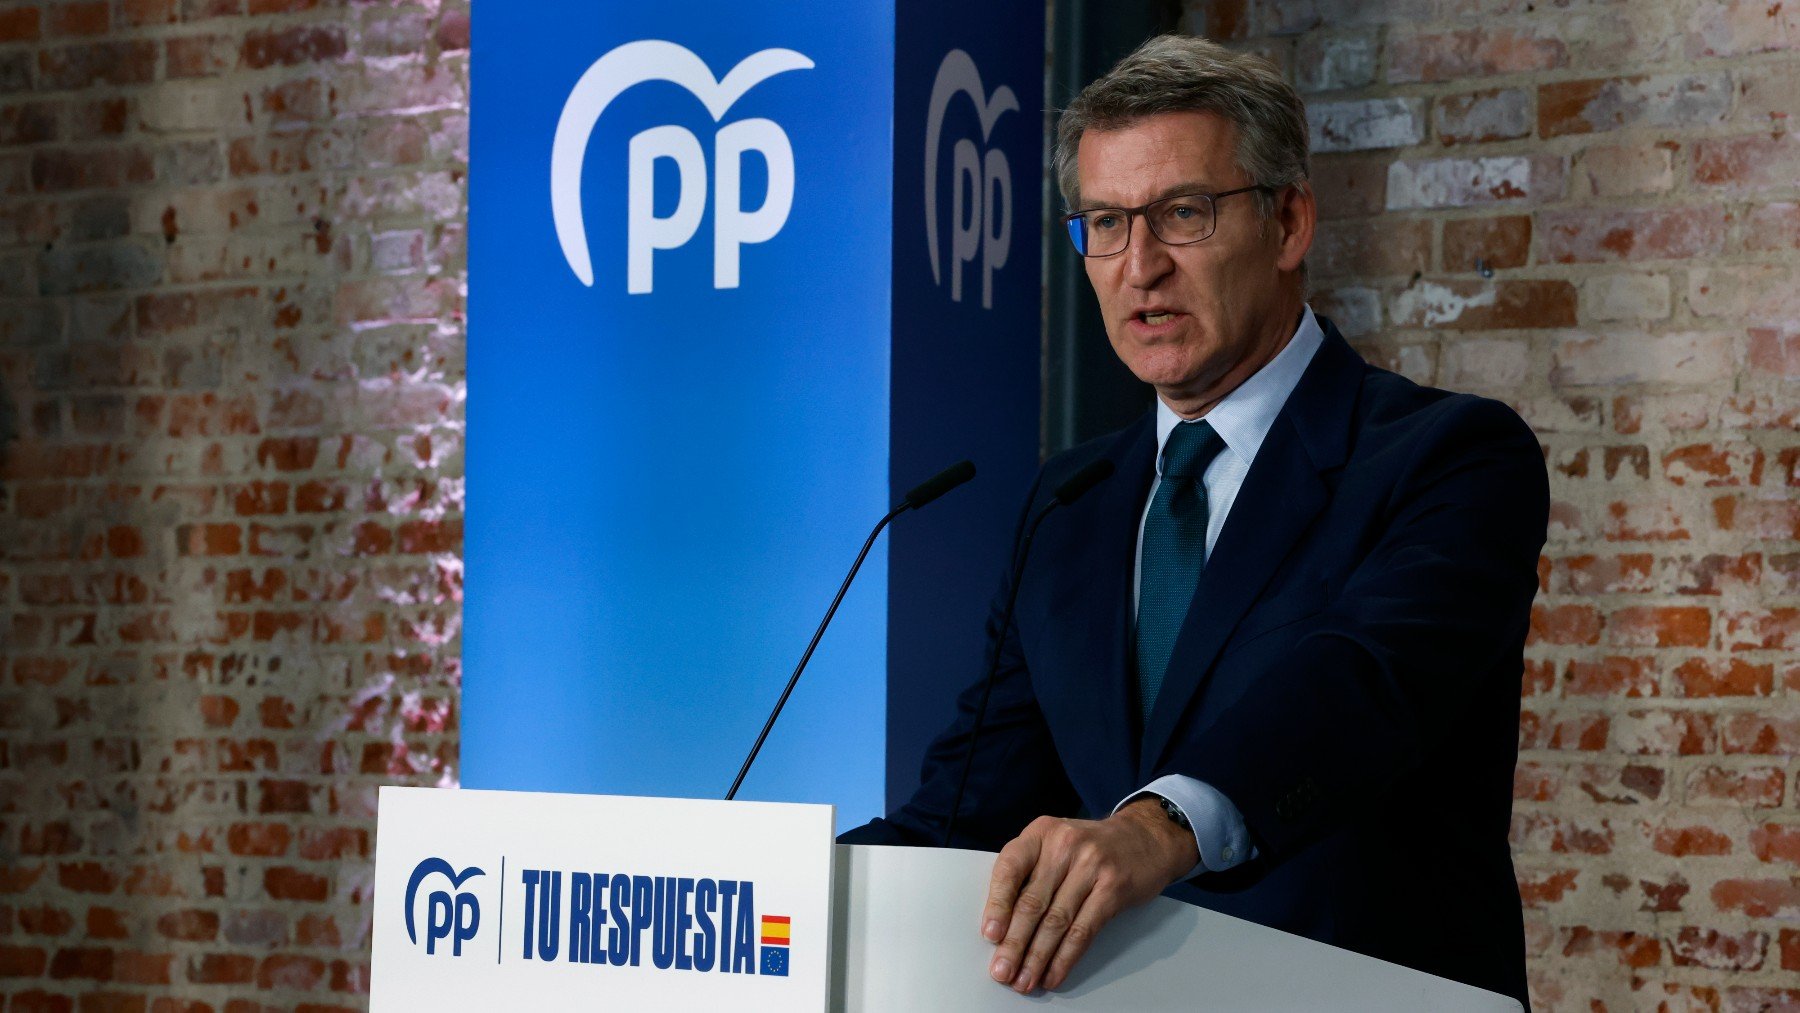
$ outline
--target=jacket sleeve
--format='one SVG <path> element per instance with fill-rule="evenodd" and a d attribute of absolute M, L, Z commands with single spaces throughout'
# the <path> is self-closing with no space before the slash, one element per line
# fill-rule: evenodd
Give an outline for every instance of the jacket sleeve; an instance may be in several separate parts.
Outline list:
<path fill-rule="evenodd" d="M 1073 815 L 1080 803 L 1062 768 L 1035 695 L 1014 623 L 1001 628 L 1025 525 L 1039 492 L 1035 486 L 1015 532 L 1013 560 L 991 604 L 986 625 L 986 654 L 972 684 L 958 696 L 952 721 L 929 745 L 922 767 L 920 786 L 909 800 L 883 818 L 841 834 L 840 843 L 934 846 L 943 843 L 943 833 L 961 778 L 989 661 L 999 652 L 998 668 L 950 846 L 997 851 L 1036 817 L 1047 814 Z"/>
<path fill-rule="evenodd" d="M 1256 676 L 1247 692 L 1214 719 L 1179 738 L 1155 773 L 1192 775 L 1217 788 L 1239 808 L 1266 859 L 1273 861 L 1332 829 L 1435 752 L 1479 693 L 1481 680 L 1508 671 L 1502 660 L 1521 650 L 1537 585 L 1536 566 L 1547 528 L 1548 483 L 1537 439 L 1516 414 L 1498 402 L 1462 396 L 1451 401 L 1421 437 L 1383 512 L 1385 523 L 1337 596 L 1292 647 Z"/>

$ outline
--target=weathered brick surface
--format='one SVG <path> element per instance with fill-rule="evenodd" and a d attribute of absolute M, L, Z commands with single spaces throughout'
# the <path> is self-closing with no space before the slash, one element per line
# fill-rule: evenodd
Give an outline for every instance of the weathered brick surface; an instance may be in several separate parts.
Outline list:
<path fill-rule="evenodd" d="M 1484 393 L 1511 402 L 1540 434 L 1552 483 L 1552 516 L 1525 670 L 1512 844 L 1525 906 L 1533 1003 L 1539 1010 L 1800 1010 L 1800 620 L 1800 120 L 1800 4 L 1727 0 L 1633 0 L 1629 3 L 1502 0 L 1190 0 L 1188 26 L 1277 59 L 1312 105 L 1317 190 L 1325 223 L 1310 261 L 1315 306 L 1333 315 L 1371 359 L 1428 382 Z"/>
<path fill-rule="evenodd" d="M 365 1005 L 375 786 L 457 781 L 468 13 L 466 0 L 350 4 L 327 0 L 0 0 L 0 1010 L 149 1010 L 350 1009 Z M 1697 939 L 1694 952 L 1729 960 L 1731 940 Z M 1771 854 L 1791 848 L 1771 833 Z"/>

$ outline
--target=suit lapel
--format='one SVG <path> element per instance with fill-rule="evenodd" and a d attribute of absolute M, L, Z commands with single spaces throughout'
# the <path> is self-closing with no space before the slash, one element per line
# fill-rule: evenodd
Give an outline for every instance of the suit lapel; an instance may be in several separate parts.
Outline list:
<path fill-rule="evenodd" d="M 1138 775 L 1145 778 L 1165 750 L 1183 713 L 1201 688 L 1233 630 L 1329 499 L 1321 473 L 1341 465 L 1346 456 L 1349 419 L 1361 379 L 1363 363 L 1328 320 L 1320 318 L 1325 339 L 1279 414 L 1254 461 L 1202 573 L 1142 739 Z"/>
<path fill-rule="evenodd" d="M 1070 707 L 1086 738 L 1095 743 L 1107 786 L 1101 794 L 1128 791 L 1137 766 L 1137 728 L 1135 693 L 1130 657 L 1132 622 L 1130 603 L 1138 521 L 1154 469 L 1155 431 L 1153 413 L 1123 431 L 1103 455 L 1115 462 L 1115 475 L 1095 489 L 1089 498 L 1048 523 L 1060 522 L 1076 565 L 1057 568 L 1053 580 L 1054 621 L 1063 627 L 1060 641 L 1072 645 L 1072 654 L 1086 662 L 1070 669 Z"/>

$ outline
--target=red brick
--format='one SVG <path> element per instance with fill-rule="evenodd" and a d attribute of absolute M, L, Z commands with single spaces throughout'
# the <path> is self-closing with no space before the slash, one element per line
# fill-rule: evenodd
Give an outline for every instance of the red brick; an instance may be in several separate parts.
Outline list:
<path fill-rule="evenodd" d="M 1758 539 L 1788 540 L 1800 538 L 1800 503 L 1792 499 L 1753 499 L 1737 496 L 1719 498 L 1713 502 L 1713 511 L 1716 522 L 1721 531 L 1736 532 L 1745 538 Z"/>
<path fill-rule="evenodd" d="M 1568 663 L 1564 685 L 1564 696 L 1651 697 L 1659 695 L 1656 661 L 1650 658 L 1637 657 L 1607 656 L 1596 660 L 1575 659 Z"/>
<path fill-rule="evenodd" d="M 1694 755 L 1712 751 L 1717 736 L 1714 716 L 1704 712 L 1669 710 L 1634 710 L 1613 718 L 1613 740 L 1620 751 L 1644 755 Z"/>
<path fill-rule="evenodd" d="M 462 537 L 462 523 L 460 517 L 442 521 L 412 521 L 401 525 L 399 529 L 399 551 L 406 553 L 417 553 L 452 552 L 460 548 Z"/>
<path fill-rule="evenodd" d="M 1764 456 L 1760 449 L 1748 444 L 1692 444 L 1675 448 L 1664 453 L 1661 459 L 1664 473 L 1674 485 L 1694 483 L 1709 487 L 1755 485 L 1760 483 Z"/>
<path fill-rule="evenodd" d="M 1773 688 L 1773 666 L 1766 664 L 1758 665 L 1738 659 L 1714 659 L 1694 658 L 1683 663 L 1674 670 L 1674 678 L 1681 695 L 1689 697 L 1767 696 Z"/>
<path fill-rule="evenodd" d="M 1321 223 L 1308 256 L 1308 267 L 1317 277 L 1407 275 L 1430 268 L 1432 237 L 1432 222 L 1392 217 Z"/>
<path fill-rule="evenodd" d="M 139 26 L 175 23 L 179 17 L 177 0 L 122 0 L 120 11 L 125 23 L 134 26 Z"/>
<path fill-rule="evenodd" d="M 201 697 L 199 702 L 202 718 L 209 727 L 228 727 L 234 722 L 240 710 L 240 706 L 237 700 L 229 696 L 215 694 Z"/>
<path fill-rule="evenodd" d="M 1744 244 L 1746 249 L 1757 252 L 1790 250 L 1800 248 L 1800 203 L 1788 201 L 1766 204 L 1751 208 L 1745 226 Z"/>
<path fill-rule="evenodd" d="M 1560 901 L 1575 888 L 1581 871 L 1574 869 L 1563 869 L 1545 873 L 1519 873 L 1519 888 L 1523 904 L 1527 909 L 1545 907 Z"/>
<path fill-rule="evenodd" d="M 183 79 L 216 76 L 225 72 L 235 65 L 237 56 L 235 40 L 226 35 L 204 34 L 166 39 L 164 44 L 166 56 L 166 74 L 171 79 Z"/>
<path fill-rule="evenodd" d="M 1388 175 L 1388 160 L 1348 154 L 1325 154 L 1313 160 L 1313 182 L 1321 218 L 1350 217 L 1380 213 L 1386 206 L 1386 183 Z"/>
<path fill-rule="evenodd" d="M 1491 27 L 1443 32 L 1412 33 L 1392 36 L 1389 42 L 1389 80 L 1393 82 L 1436 82 L 1554 69 L 1566 65 L 1567 53 L 1562 42 L 1552 36 L 1507 28 Z"/>
<path fill-rule="evenodd" d="M 1641 76 L 1565 81 L 1541 85 L 1538 89 L 1538 132 L 1545 138 L 1631 127 L 1679 127 L 1723 121 L 1731 105 L 1731 88 L 1728 76 L 1715 74 Z"/>
<path fill-rule="evenodd" d="M 257 985 L 260 989 L 309 990 L 318 988 L 325 977 L 327 968 L 325 962 L 315 957 L 296 955 L 273 955 L 263 959 L 260 965 L 257 978 Z"/>
<path fill-rule="evenodd" d="M 1445 145 L 1492 142 L 1528 136 L 1533 131 L 1530 117 L 1531 101 L 1527 91 L 1509 87 L 1438 98 L 1432 105 L 1433 128 L 1439 142 Z"/>
<path fill-rule="evenodd" d="M 1723 720 L 1721 744 L 1724 753 L 1744 753 L 1762 755 L 1800 755 L 1800 718 L 1787 718 L 1754 714 L 1735 714 Z"/>
<path fill-rule="evenodd" d="M 1800 49 L 1800 10 L 1790 3 L 1761 0 L 1714 0 L 1697 8 L 1687 22 L 1686 54 L 1690 57 L 1731 56 L 1786 49 Z"/>
<path fill-rule="evenodd" d="M 1795 178 L 1800 176 L 1800 135 L 1784 133 L 1775 135 L 1761 134 L 1737 138 L 1701 140 L 1695 144 L 1693 178 L 1696 184 L 1756 192 L 1771 188 L 1790 186 Z"/>
<path fill-rule="evenodd" d="M 259 793 L 258 812 L 265 814 L 278 813 L 307 813 L 312 811 L 310 787 L 303 781 L 265 780 L 259 783 Z"/>
<path fill-rule="evenodd" d="M 1559 280 L 1512 281 L 1421 280 L 1401 292 L 1392 302 L 1392 319 L 1397 326 L 1474 330 L 1510 329 L 1544 327 L 1570 327 L 1576 323 L 1577 291 L 1570 282 Z"/>
<path fill-rule="evenodd" d="M 1543 716 L 1531 711 L 1522 711 L 1521 716 L 1521 728 L 1520 749 L 1574 750 L 1592 752 L 1605 749 L 1610 729 L 1610 719 L 1605 714 L 1587 713 L 1568 713 Z"/>
<path fill-rule="evenodd" d="M 328 25 L 296 25 L 284 28 L 254 30 L 246 34 L 241 53 L 242 65 L 251 69 L 260 69 L 272 66 L 291 66 L 302 63 L 334 60 L 347 52 L 346 36 L 342 28 Z"/>
<path fill-rule="evenodd" d="M 89 947 L 71 947 L 57 950 L 52 957 L 48 976 L 54 979 L 86 979 L 96 981 L 110 981 L 113 977 L 114 952 L 110 949 Z"/>
<path fill-rule="evenodd" d="M 1661 960 L 1661 943 L 1654 936 L 1628 931 L 1599 931 L 1583 926 L 1576 926 L 1565 930 L 1565 939 L 1561 952 L 1563 957 L 1600 957 L 1610 960 L 1615 958 L 1620 966 L 1631 968 L 1655 967 Z"/>
<path fill-rule="evenodd" d="M 8 945 L 0 942 L 0 979 L 15 978 L 37 978 L 43 975 L 48 965 L 48 955 L 42 947 L 33 945 Z"/>
<path fill-rule="evenodd" d="M 469 49 L 470 35 L 470 21 L 468 13 L 457 11 L 447 11 L 442 14 L 440 23 L 435 34 L 435 39 L 441 51 L 447 52 L 465 50 Z M 1210 37 L 1218 38 L 1227 36 L 1220 36 L 1209 33 Z"/>
<path fill-rule="evenodd" d="M 1721 639 L 1723 646 L 1731 650 L 1800 650 L 1800 608 L 1779 607 L 1770 609 L 1726 612 L 1721 614 L 1722 626 Z"/>
<path fill-rule="evenodd" d="M 348 858 L 367 858 L 370 848 L 369 834 L 362 827 L 333 827 L 335 828 L 302 829 L 299 851 L 300 857 L 315 861 L 338 861 Z"/>
<path fill-rule="evenodd" d="M 1547 606 L 1535 605 L 1532 611 L 1531 631 L 1527 643 L 1570 644 L 1596 644 L 1599 640 L 1602 622 L 1599 612 L 1591 606 L 1580 605 Z"/>
<path fill-rule="evenodd" d="M 94 893 L 110 893 L 118 887 L 118 879 L 107 867 L 97 862 L 86 861 L 62 864 L 58 868 L 58 882 L 64 888 L 75 892 Z"/>
<path fill-rule="evenodd" d="M 1712 901 L 1720 911 L 1735 911 L 1754 918 L 1775 917 L 1790 920 L 1800 916 L 1800 880 L 1786 879 L 1724 879 L 1715 884 L 1711 892 Z"/>
<path fill-rule="evenodd" d="M 1767 933 L 1756 931 L 1728 934 L 1712 929 L 1689 926 L 1680 929 L 1670 946 L 1671 957 L 1675 966 L 1695 966 L 1727 971 L 1755 971 L 1762 967 L 1768 940 Z"/>
<path fill-rule="evenodd" d="M 1664 260 L 1683 260 L 1716 255 L 1723 249 L 1728 223 L 1726 212 L 1717 206 L 1639 210 L 1590 210 L 1547 212 L 1540 216 L 1541 255 L 1552 263 L 1630 262 Z"/>
<path fill-rule="evenodd" d="M 1651 570 L 1656 557 L 1648 553 L 1628 553 L 1609 556 L 1582 555 L 1553 559 L 1547 589 L 1559 594 L 1586 595 L 1626 593 L 1644 593 L 1656 590 Z"/>
<path fill-rule="evenodd" d="M 1544 813 L 1515 813 L 1512 819 L 1511 840 L 1516 851 L 1585 854 L 1594 855 L 1609 854 L 1612 850 L 1614 834 L 1607 820 L 1587 820 Z"/>
<path fill-rule="evenodd" d="M 1752 830 L 1750 837 L 1751 848 L 1759 860 L 1765 862 L 1783 862 L 1794 865 L 1800 865 L 1800 826 L 1792 825 L 1766 824 Z"/>
<path fill-rule="evenodd" d="M 1607 643 L 1628 647 L 1706 647 L 1711 641 L 1712 612 L 1708 609 L 1694 606 L 1633 606 L 1615 611 L 1606 620 Z"/>
<path fill-rule="evenodd" d="M 76 0 L 76 2 L 66 2 L 50 8 L 49 28 L 53 35 L 103 35 L 111 28 L 108 6 L 105 0 Z"/>
<path fill-rule="evenodd" d="M 16 912 L 18 928 L 23 934 L 34 935 L 61 936 L 70 932 L 76 921 L 68 911 L 44 905 L 37 907 L 21 907 Z M 0 919 L 1 926 L 4 919 Z"/>
<path fill-rule="evenodd" d="M 33 41 L 39 38 L 40 30 L 40 10 L 36 7 L 17 7 L 0 12 L 0 43 L 28 41 Z"/>
<path fill-rule="evenodd" d="M 1769 327 L 1756 327 L 1749 330 L 1748 362 L 1753 369 L 1782 379 L 1800 379 L 1800 327 L 1781 328 Z"/>
<path fill-rule="evenodd" d="M 312 914 L 305 914 L 298 921 L 295 937 L 296 944 L 303 946 L 320 946 L 336 948 L 342 946 L 342 934 L 339 930 L 335 920 L 330 915 Z"/>
<path fill-rule="evenodd" d="M 89 937 L 96 939 L 109 939 L 122 940 L 131 937 L 131 928 L 125 917 L 124 913 L 115 909 L 100 907 L 89 907 L 86 916 L 86 930 Z"/>
<path fill-rule="evenodd" d="M 328 882 L 325 877 L 290 867 L 272 867 L 264 871 L 263 882 L 265 891 L 271 899 L 314 902 L 324 902 L 328 896 Z"/>
<path fill-rule="evenodd" d="M 214 984 L 218 985 L 249 984 L 254 978 L 257 959 L 248 955 L 225 953 L 205 953 L 189 959 L 187 970 L 187 980 L 197 984 Z"/>
<path fill-rule="evenodd" d="M 154 985 L 168 986 L 172 981 L 171 971 L 174 959 L 173 954 L 155 954 L 130 951 L 120 951 L 115 954 L 114 967 L 114 979 L 121 984 Z"/>
<path fill-rule="evenodd" d="M 116 41 L 109 41 L 42 50 L 38 55 L 38 78 L 40 87 L 58 90 L 77 90 L 102 85 L 124 86 L 149 83 L 154 77 L 159 49 L 156 43 L 148 40 Z"/>
<path fill-rule="evenodd" d="M 284 482 L 262 482 L 258 481 L 235 487 L 233 491 L 234 511 L 241 516 L 249 516 L 287 513 L 289 504 L 289 485 Z"/>
<path fill-rule="evenodd" d="M 1728 802 L 1735 805 L 1772 808 L 1781 806 L 1784 799 L 1785 773 L 1779 767 L 1756 767 L 1737 769 L 1709 766 L 1694 769 L 1688 776 L 1685 788 L 1685 798 L 1690 805 L 1717 802 Z"/>
<path fill-rule="evenodd" d="M 1477 270 L 1477 262 L 1481 261 L 1494 269 L 1525 266 L 1529 255 L 1532 231 L 1532 217 L 1525 215 L 1453 219 L 1443 224 L 1442 268 L 1451 272 L 1468 272 Z"/>
<path fill-rule="evenodd" d="M 1650 843 L 1654 851 L 1678 857 L 1727 855 L 1732 852 L 1731 837 L 1707 826 L 1662 826 L 1652 828 Z"/>

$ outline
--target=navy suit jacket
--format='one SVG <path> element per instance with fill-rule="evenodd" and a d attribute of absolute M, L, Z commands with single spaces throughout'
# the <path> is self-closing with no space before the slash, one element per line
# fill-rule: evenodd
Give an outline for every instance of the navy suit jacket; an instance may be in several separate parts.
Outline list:
<path fill-rule="evenodd" d="M 1219 789 L 1240 808 L 1260 856 L 1233 869 L 1172 884 L 1168 896 L 1526 1000 L 1521 907 L 1508 844 L 1524 646 L 1549 508 L 1545 463 L 1533 432 L 1503 403 L 1421 386 L 1363 361 L 1323 317 L 1324 341 L 1263 442 L 1207 563 L 1148 722 L 1138 720 L 1129 613 L 1138 524 L 1154 472 L 1155 416 L 1054 457 L 1043 468 L 1022 517 L 1032 516 L 1064 479 L 1099 456 L 1113 460 L 1117 474 L 1042 524 L 1021 581 L 1013 625 L 999 629 L 1004 583 L 988 620 L 989 649 L 1002 652 L 999 670 L 953 845 L 996 850 L 1038 816 L 1103 816 L 1128 794 L 1166 773 L 1188 774 Z M 928 750 L 920 790 L 899 809 L 841 838 L 850 843 L 937 844 L 954 794 L 980 689 L 979 681 L 960 697 L 954 719 Z"/>

